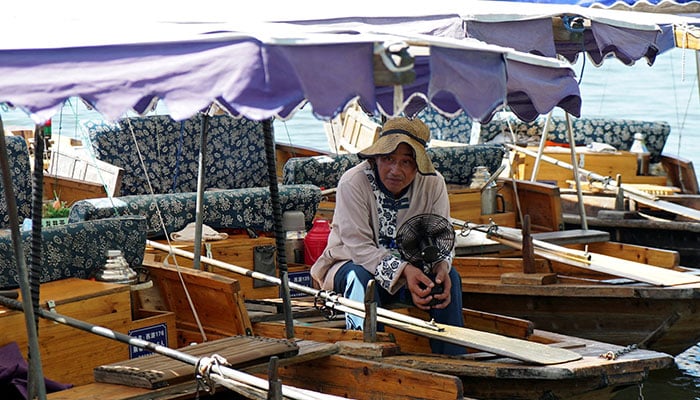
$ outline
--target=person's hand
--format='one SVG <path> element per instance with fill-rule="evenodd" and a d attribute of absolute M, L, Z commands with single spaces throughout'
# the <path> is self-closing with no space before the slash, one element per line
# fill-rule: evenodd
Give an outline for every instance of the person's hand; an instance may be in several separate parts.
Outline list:
<path fill-rule="evenodd" d="M 408 289 L 411 294 L 412 300 L 415 306 L 423 310 L 429 310 L 432 308 L 443 308 L 448 304 L 431 305 L 431 301 L 433 300 L 432 290 L 435 286 L 435 282 L 419 268 L 409 264 L 404 268 L 403 275 L 406 280 Z M 439 299 L 436 294 L 435 297 L 436 301 L 444 302 L 444 293 Z M 449 292 L 447 295 L 447 299 L 449 299 Z"/>
<path fill-rule="evenodd" d="M 442 284 L 443 288 L 442 293 L 433 295 L 437 303 L 431 308 L 442 309 L 451 303 L 451 297 L 450 293 L 451 289 L 451 280 L 449 277 L 449 264 L 445 259 L 437 263 L 433 268 L 433 272 L 435 275 L 435 280 L 436 284 Z"/>

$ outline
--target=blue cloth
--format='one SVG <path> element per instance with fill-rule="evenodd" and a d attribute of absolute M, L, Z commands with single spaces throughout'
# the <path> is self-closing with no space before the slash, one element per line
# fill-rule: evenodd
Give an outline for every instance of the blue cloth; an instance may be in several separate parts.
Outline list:
<path fill-rule="evenodd" d="M 363 267 L 352 262 L 346 262 L 335 275 L 334 286 L 334 291 L 353 301 L 364 302 L 365 296 L 365 289 L 369 281 L 373 278 L 372 274 Z M 456 269 L 451 269 L 449 275 L 452 283 L 450 304 L 445 309 L 430 309 L 429 314 L 436 322 L 463 328 L 461 279 Z M 375 284 L 375 297 L 378 307 L 392 303 L 398 303 L 413 304 L 410 293 L 405 286 L 400 289 L 393 295 Z M 430 345 L 433 353 L 440 354 L 458 355 L 466 353 L 466 348 L 439 340 L 430 339 Z M 346 318 L 347 329 L 362 330 L 364 318 L 347 313 Z M 382 331 L 384 326 L 377 323 L 377 330 Z"/>

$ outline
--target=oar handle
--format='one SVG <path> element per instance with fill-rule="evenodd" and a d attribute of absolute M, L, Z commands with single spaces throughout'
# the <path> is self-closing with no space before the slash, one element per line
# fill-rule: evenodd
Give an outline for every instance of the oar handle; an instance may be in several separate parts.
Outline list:
<path fill-rule="evenodd" d="M 312 296 L 319 297 L 337 304 L 347 307 L 340 311 L 348 312 L 360 316 L 364 316 L 364 304 L 329 292 L 320 290 L 289 281 L 289 288 Z M 281 285 L 281 279 L 232 264 L 202 256 L 199 261 L 204 263 L 235 273 L 278 285 Z M 403 314 L 377 307 L 377 315 L 386 318 L 437 331 L 441 329 L 436 325 L 430 322 Z M 154 248 L 178 255 L 190 259 L 194 259 L 194 253 L 152 241 L 147 241 L 148 245 Z"/>

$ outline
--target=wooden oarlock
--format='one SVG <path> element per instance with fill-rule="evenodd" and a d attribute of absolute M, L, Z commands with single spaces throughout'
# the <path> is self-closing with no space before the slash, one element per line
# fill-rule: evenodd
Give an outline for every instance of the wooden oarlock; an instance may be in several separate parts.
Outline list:
<path fill-rule="evenodd" d="M 566 349 L 553 347 L 542 344 L 471 329 L 453 326 L 424 320 L 388 310 L 384 308 L 377 307 L 377 321 L 407 332 L 494 354 L 528 362 L 544 365 L 558 364 L 581 359 L 582 355 Z M 365 307 L 363 303 L 342 297 L 337 294 L 301 285 L 293 282 L 289 282 L 289 288 L 313 296 L 323 299 L 328 307 L 346 313 L 350 313 L 365 319 Z M 253 278 L 280 285 L 281 279 L 241 267 L 202 256 L 200 261 L 236 273 Z M 155 242 L 150 241 L 146 243 L 154 248 L 185 257 L 193 258 L 193 253 Z"/>

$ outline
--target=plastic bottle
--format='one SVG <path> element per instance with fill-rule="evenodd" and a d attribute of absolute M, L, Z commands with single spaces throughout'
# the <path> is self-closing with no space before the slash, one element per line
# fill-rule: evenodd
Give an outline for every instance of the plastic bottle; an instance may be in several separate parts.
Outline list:
<path fill-rule="evenodd" d="M 470 188 L 475 189 L 481 189 L 486 182 L 490 176 L 488 169 L 484 166 L 478 166 L 474 168 L 472 178 L 470 185 Z"/>
<path fill-rule="evenodd" d="M 304 212 L 298 211 L 287 211 L 283 213 L 283 228 L 286 232 L 285 237 L 285 254 L 287 263 L 298 263 L 300 264 L 304 262 L 304 240 L 306 236 Z"/>
<path fill-rule="evenodd" d="M 634 141 L 630 148 L 629 152 L 637 154 L 637 175 L 648 175 L 649 171 L 649 164 L 650 154 L 644 140 L 644 135 L 641 133 L 634 133 Z"/>
<path fill-rule="evenodd" d="M 329 233 L 330 235 L 330 225 L 328 221 L 324 219 L 316 219 L 313 223 L 312 229 L 308 232 L 304 241 L 304 263 L 308 265 L 312 265 L 324 251 L 327 244 Z"/>

